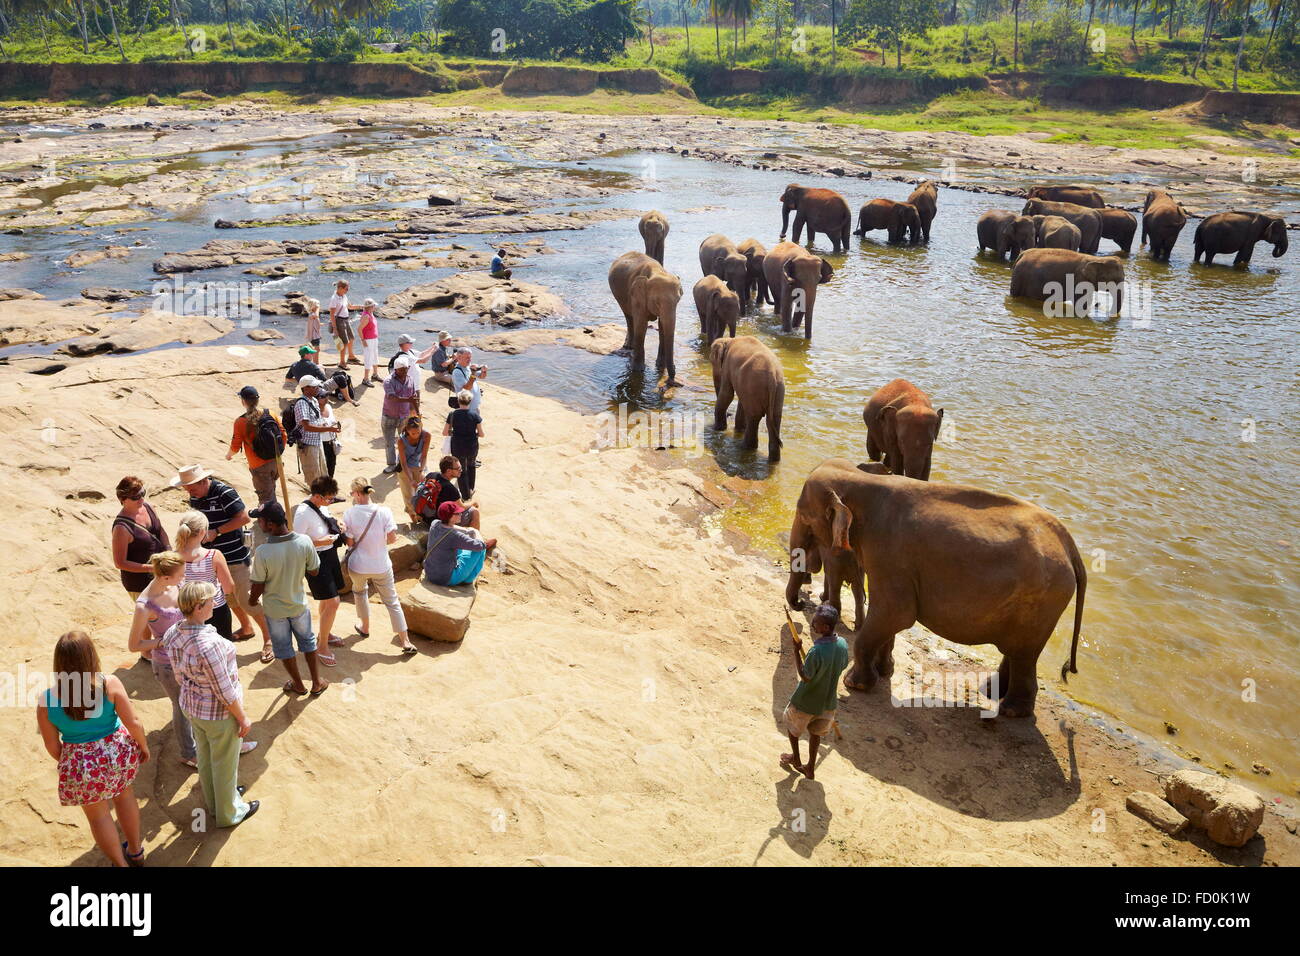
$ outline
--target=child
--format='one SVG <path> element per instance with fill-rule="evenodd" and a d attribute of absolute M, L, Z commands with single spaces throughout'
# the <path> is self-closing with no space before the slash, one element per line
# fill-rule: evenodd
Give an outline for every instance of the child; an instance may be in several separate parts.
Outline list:
<path fill-rule="evenodd" d="M 362 381 L 384 382 L 378 372 L 379 355 L 378 351 L 379 335 L 376 313 L 377 303 L 368 297 L 364 302 L 358 330 L 363 342 L 363 368 Z"/>
<path fill-rule="evenodd" d="M 320 302 L 314 298 L 306 298 L 305 303 L 307 310 L 307 320 L 306 337 L 315 350 L 319 353 L 321 335 L 320 312 Z"/>
<path fill-rule="evenodd" d="M 792 634 L 796 665 L 800 680 L 783 715 L 794 752 L 781 755 L 780 763 L 783 768 L 803 773 L 807 779 L 813 780 L 820 738 L 832 728 L 838 703 L 838 681 L 849 660 L 847 642 L 835 633 L 839 615 L 833 606 L 822 603 L 813 614 L 811 628 L 815 636 L 813 648 L 801 662 L 802 643 L 797 634 Z M 799 739 L 806 731 L 809 736 L 809 758 L 806 765 L 801 764 L 799 758 Z"/>

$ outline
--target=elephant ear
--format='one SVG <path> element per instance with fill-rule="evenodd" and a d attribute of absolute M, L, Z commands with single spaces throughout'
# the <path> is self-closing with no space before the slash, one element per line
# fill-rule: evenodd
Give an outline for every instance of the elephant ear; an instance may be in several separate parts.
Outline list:
<path fill-rule="evenodd" d="M 827 282 L 833 277 L 834 271 L 831 265 L 824 258 L 821 259 L 819 284 L 823 284 Z"/>
<path fill-rule="evenodd" d="M 936 414 L 933 438 L 937 440 L 940 432 L 944 414 L 944 408 L 938 409 Z"/>
<path fill-rule="evenodd" d="M 886 449 L 897 446 L 896 416 L 898 411 L 897 407 L 887 405 L 881 411 L 879 420 L 881 427 Z"/>
<path fill-rule="evenodd" d="M 642 314 L 646 311 L 648 285 L 646 277 L 639 276 L 632 281 L 630 289 L 630 302 L 633 313 Z"/>
<path fill-rule="evenodd" d="M 849 533 L 852 522 L 852 512 L 836 492 L 831 491 L 830 496 L 829 509 L 832 528 L 832 537 L 833 547 L 840 550 L 851 550 Z"/>

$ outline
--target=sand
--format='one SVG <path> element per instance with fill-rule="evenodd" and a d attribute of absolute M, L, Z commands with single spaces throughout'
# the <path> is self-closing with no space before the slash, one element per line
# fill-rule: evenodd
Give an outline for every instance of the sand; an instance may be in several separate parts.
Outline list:
<path fill-rule="evenodd" d="M 1240 851 L 1164 836 L 1123 809 L 1128 792 L 1153 789 L 1177 763 L 1108 734 L 1048 686 L 1034 721 L 982 720 L 972 708 L 896 708 L 884 691 L 841 697 L 842 740 L 827 742 L 815 782 L 792 777 L 776 764 L 787 743 L 777 721 L 795 682 L 789 640 L 783 640 L 781 569 L 736 549 L 712 518 L 728 493 L 674 452 L 593 448 L 597 421 L 552 403 L 488 384 L 479 492 L 486 534 L 499 537 L 509 568 L 486 570 L 468 635 L 459 646 L 419 641 L 420 655 L 404 660 L 391 643 L 382 607 L 372 609 L 372 636 L 339 649 L 331 690 L 317 700 L 286 698 L 280 665 L 260 665 L 256 640 L 240 646 L 240 671 L 258 750 L 241 760 L 241 780 L 263 807 L 257 817 L 233 831 L 192 832 L 192 813 L 203 804 L 196 774 L 178 762 L 165 695 L 125 646 L 131 607 L 110 564 L 108 541 L 117 479 L 138 473 L 169 530 L 186 507 L 182 494 L 162 487 L 178 465 L 203 461 L 253 501 L 246 468 L 222 460 L 242 384 L 277 398 L 290 347 L 206 345 L 131 356 L 86 358 L 48 376 L 0 366 L 0 419 L 9 446 L 0 463 L 0 507 L 14 519 L 1 559 L 0 613 L 9 624 L 0 670 L 49 669 L 52 641 L 67 628 L 83 627 L 95 636 L 106 668 L 122 678 L 149 731 L 154 756 L 137 777 L 150 865 L 365 864 L 1121 864 L 1295 863 L 1296 839 L 1271 812 L 1258 839 Z M 58 806 L 55 767 L 42 748 L 30 707 L 0 710 L 0 864 L 104 865 L 79 809 Z M 338 477 L 370 476 L 400 516 L 393 478 L 380 475 L 379 392 L 371 388 L 358 407 L 338 410 L 346 431 Z M 921 660 L 920 644 L 898 641 L 899 676 Z M 349 635 L 356 615 L 346 603 L 334 630 Z"/>

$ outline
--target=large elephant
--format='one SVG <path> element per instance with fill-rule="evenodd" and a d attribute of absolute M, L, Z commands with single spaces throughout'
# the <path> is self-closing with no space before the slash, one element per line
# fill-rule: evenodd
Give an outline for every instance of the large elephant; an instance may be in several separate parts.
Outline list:
<path fill-rule="evenodd" d="M 725 281 L 727 285 L 739 298 L 742 302 L 748 299 L 748 261 L 731 240 L 722 234 L 714 234 L 705 238 L 701 243 L 699 249 L 699 258 L 702 274 L 706 276 L 713 275 Z"/>
<path fill-rule="evenodd" d="M 851 551 L 867 579 L 868 603 L 865 618 L 855 630 L 852 666 L 844 678 L 847 688 L 865 690 L 893 673 L 892 650 L 896 635 L 918 622 L 946 640 L 965 645 L 993 644 L 1002 652 L 995 695 L 1002 699 L 999 714 L 1008 717 L 1028 717 L 1033 713 L 1037 690 L 1036 662 L 1072 597 L 1076 600 L 1070 656 L 1061 669 L 1062 678 L 1077 671 L 1077 651 L 1082 623 L 1087 575 L 1075 542 L 1060 520 L 1030 502 L 969 486 L 868 474 L 840 463 L 819 465 L 807 478 L 797 503 L 792 537 L 808 549 Z"/>
<path fill-rule="evenodd" d="M 1201 221 L 1194 234 L 1194 262 L 1199 262 L 1203 254 L 1205 265 L 1211 265 L 1215 255 L 1237 252 L 1233 265 L 1249 264 L 1256 242 L 1265 241 L 1273 245 L 1273 258 L 1280 258 L 1288 249 L 1287 225 L 1283 218 L 1266 214 L 1242 211 L 1215 213 Z"/>
<path fill-rule="evenodd" d="M 1042 248 L 1025 251 L 1016 262 L 1012 271 L 1010 295 L 1041 300 L 1063 301 L 1068 297 L 1077 311 L 1090 311 L 1097 294 L 1104 291 L 1110 294 L 1114 312 L 1118 314 L 1122 308 L 1124 275 L 1123 261 L 1113 256 L 1100 257 L 1062 249 Z"/>
<path fill-rule="evenodd" d="M 717 276 L 705 276 L 696 283 L 693 289 L 693 295 L 697 311 L 700 317 L 703 336 L 706 344 L 710 344 L 727 332 L 734 338 L 741 310 L 739 297 Z"/>
<path fill-rule="evenodd" d="M 1066 219 L 1078 227 L 1081 233 L 1081 243 L 1078 251 L 1096 254 L 1100 243 L 1102 228 L 1102 215 L 1100 209 L 1081 206 L 1076 204 L 1030 199 L 1025 204 L 1021 214 L 1030 216 L 1039 215 L 1055 215 Z"/>
<path fill-rule="evenodd" d="M 673 354 L 677 305 L 682 294 L 680 282 L 654 259 L 640 252 L 627 252 L 614 261 L 608 273 L 609 287 L 625 317 L 627 332 L 623 348 L 632 350 L 633 360 L 638 363 L 644 362 L 646 329 L 652 320 L 659 319 L 659 344 L 656 365 L 659 370 L 667 369 L 668 383 L 675 383 L 675 363 Z"/>
<path fill-rule="evenodd" d="M 1092 208 L 1104 208 L 1106 204 L 1101 194 L 1096 190 L 1085 185 L 1076 184 L 1060 186 L 1034 186 L 1027 191 L 1026 196 L 1030 199 L 1038 199 L 1055 202 L 1069 203 Z"/>
<path fill-rule="evenodd" d="M 850 208 L 843 196 L 833 190 L 818 188 L 809 188 L 790 183 L 782 194 L 782 226 L 779 238 L 784 239 L 787 234 L 790 211 L 795 211 L 793 242 L 799 244 L 802 227 L 808 226 L 807 242 L 812 245 L 816 231 L 826 234 L 832 243 L 834 253 L 847 252 L 852 220 Z"/>
<path fill-rule="evenodd" d="M 1105 207 L 1100 210 L 1102 217 L 1102 225 L 1101 236 L 1116 243 L 1122 253 L 1126 256 L 1130 254 L 1133 237 L 1137 230 L 1137 219 L 1133 214 L 1125 210 L 1114 207 Z"/>
<path fill-rule="evenodd" d="M 938 436 L 944 414 L 942 407 L 936 411 L 926 393 L 901 377 L 881 387 L 869 399 L 864 407 L 863 418 L 867 431 L 867 452 L 871 462 L 880 462 L 883 456 L 885 467 L 892 473 L 927 482 L 930 476 L 933 445 Z"/>
<path fill-rule="evenodd" d="M 737 401 L 735 430 L 744 432 L 742 449 L 757 449 L 759 422 L 766 417 L 768 437 L 768 455 L 771 462 L 779 461 L 781 456 L 780 428 L 785 391 L 783 368 L 775 353 L 754 336 L 740 336 L 732 338 L 718 338 L 711 345 L 710 356 L 716 399 L 714 428 L 719 431 L 726 430 L 728 409 L 734 397 Z"/>
<path fill-rule="evenodd" d="M 747 267 L 748 288 L 752 294 L 742 304 L 743 309 L 748 309 L 752 304 L 756 307 L 760 307 L 764 304 L 776 304 L 769 289 L 764 272 L 765 247 L 754 238 L 749 238 L 738 244 L 737 249 L 747 260 Z"/>
<path fill-rule="evenodd" d="M 1057 248 L 1078 251 L 1081 242 L 1082 234 L 1078 227 L 1060 216 L 1037 215 L 1029 218 L 1034 222 L 1036 247 L 1041 248 Z"/>
<path fill-rule="evenodd" d="M 817 287 L 833 278 L 834 270 L 826 260 L 811 254 L 794 242 L 781 242 L 764 256 L 764 274 L 780 313 L 783 333 L 790 334 L 802 323 L 805 339 L 810 340 Z"/>
<path fill-rule="evenodd" d="M 1188 218 L 1183 206 L 1174 200 L 1164 189 L 1150 189 L 1145 199 L 1142 223 L 1141 243 L 1146 246 L 1149 242 L 1151 259 L 1167 262 L 1178 237 Z"/>
<path fill-rule="evenodd" d="M 937 203 L 938 183 L 932 180 L 927 180 L 919 184 L 908 197 L 907 202 L 916 208 L 919 216 L 923 241 L 929 243 L 931 224 L 937 213 Z"/>
<path fill-rule="evenodd" d="M 907 242 L 914 244 L 919 243 L 921 236 L 921 221 L 917 208 L 909 203 L 903 203 L 885 199 L 874 199 L 863 205 L 859 211 L 856 235 L 863 236 L 869 231 L 880 229 L 887 229 L 888 241 L 892 243 Z"/>
<path fill-rule="evenodd" d="M 1005 210 L 990 210 L 981 215 L 977 223 L 977 238 L 980 253 L 987 248 L 995 251 L 1000 260 L 1010 254 L 1011 262 L 1015 260 L 1022 251 L 1035 246 L 1034 224 L 1032 219 Z"/>
<path fill-rule="evenodd" d="M 669 225 L 665 216 L 657 210 L 653 210 L 644 214 L 640 219 L 638 228 L 645 245 L 645 254 L 653 258 L 662 265 L 664 261 L 664 252 L 666 236 L 669 231 Z"/>

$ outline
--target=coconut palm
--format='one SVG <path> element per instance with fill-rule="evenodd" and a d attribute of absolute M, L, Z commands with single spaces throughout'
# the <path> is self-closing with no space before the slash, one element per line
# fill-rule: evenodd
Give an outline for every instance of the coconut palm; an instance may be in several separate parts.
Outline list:
<path fill-rule="evenodd" d="M 1244 0 L 1244 4 L 1238 48 L 1234 62 L 1233 79 L 1233 92 L 1238 91 L 1238 74 L 1244 50 L 1244 44 L 1249 27 L 1252 4 L 1252 0 Z"/>

